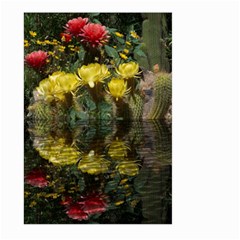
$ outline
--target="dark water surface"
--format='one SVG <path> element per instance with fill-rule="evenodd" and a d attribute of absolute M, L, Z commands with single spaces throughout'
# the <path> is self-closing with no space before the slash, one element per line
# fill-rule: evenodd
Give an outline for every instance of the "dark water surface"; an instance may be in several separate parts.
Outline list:
<path fill-rule="evenodd" d="M 126 122 L 106 122 L 102 121 L 95 123 L 83 122 L 74 127 L 56 126 L 50 122 L 32 122 L 25 126 L 25 153 L 24 172 L 25 176 L 24 209 L 24 223 L 29 224 L 84 224 L 89 223 L 122 224 L 172 224 L 172 147 L 171 130 L 169 126 L 158 121 Z"/>

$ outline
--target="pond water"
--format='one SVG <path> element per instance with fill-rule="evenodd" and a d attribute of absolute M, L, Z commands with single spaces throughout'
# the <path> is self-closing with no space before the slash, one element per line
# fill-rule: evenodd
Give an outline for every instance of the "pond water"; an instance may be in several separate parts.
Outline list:
<path fill-rule="evenodd" d="M 127 122 L 123 121 L 109 122 L 80 122 L 73 127 L 63 126 L 56 126 L 53 122 L 26 122 L 25 131 L 24 190 L 24 224 L 87 224 L 91 223 L 100 224 L 172 224 L 172 152 L 171 127 L 159 121 Z"/>

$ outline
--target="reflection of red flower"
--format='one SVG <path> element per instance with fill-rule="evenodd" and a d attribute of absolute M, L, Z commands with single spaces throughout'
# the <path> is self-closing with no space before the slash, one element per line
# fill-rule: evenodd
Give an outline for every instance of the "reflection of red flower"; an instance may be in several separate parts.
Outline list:
<path fill-rule="evenodd" d="M 96 214 L 104 212 L 106 210 L 106 206 L 107 206 L 104 200 L 99 198 L 91 198 L 93 199 L 89 199 L 84 202 L 83 210 L 88 214 Z"/>
<path fill-rule="evenodd" d="M 67 201 L 62 204 L 67 206 L 67 214 L 70 218 L 79 220 L 79 221 L 83 220 L 87 220 L 90 215 L 92 215 L 102 213 L 107 210 L 106 196 L 102 195 L 93 194 L 82 198 L 78 202 L 74 203 L 70 203 L 73 201 Z"/>
<path fill-rule="evenodd" d="M 42 170 L 38 169 L 34 170 L 33 170 L 26 175 L 28 176 L 25 176 L 25 182 L 28 184 L 33 185 L 31 186 L 42 188 L 47 186 L 48 185 L 48 181 L 46 180 L 46 176 L 44 172 Z"/>
<path fill-rule="evenodd" d="M 26 55 L 25 57 L 25 61 L 27 64 L 29 66 L 35 69 L 39 69 L 45 65 L 47 61 L 46 61 L 48 57 L 48 56 L 47 52 L 46 52 L 39 50 L 40 51 L 36 51 Z"/>
<path fill-rule="evenodd" d="M 106 27 L 99 24 L 89 23 L 83 27 L 82 32 L 83 33 L 79 34 L 82 38 L 82 42 L 85 42 L 90 44 L 90 46 L 95 47 L 101 46 L 107 42 L 109 37 L 108 32 L 106 29 Z"/>
<path fill-rule="evenodd" d="M 63 33 L 61 33 L 60 36 L 62 41 L 68 43 L 70 40 L 71 42 L 72 37 L 71 34 Z"/>
<path fill-rule="evenodd" d="M 87 24 L 88 20 L 88 18 L 83 18 L 79 17 L 68 21 L 65 28 L 66 28 L 66 32 L 71 34 L 75 36 L 77 36 L 82 32 L 82 28 Z"/>
<path fill-rule="evenodd" d="M 83 220 L 87 220 L 88 218 L 88 214 L 86 213 L 82 210 L 82 206 L 78 204 L 73 204 L 69 206 L 67 212 L 66 212 L 69 218 L 75 219 L 80 221 Z"/>

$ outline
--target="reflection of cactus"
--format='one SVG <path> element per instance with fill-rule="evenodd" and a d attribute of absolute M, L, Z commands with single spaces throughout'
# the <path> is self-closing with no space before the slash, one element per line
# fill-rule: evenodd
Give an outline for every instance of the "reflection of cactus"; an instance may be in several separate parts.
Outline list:
<path fill-rule="evenodd" d="M 166 73 L 161 73 L 156 79 L 154 85 L 154 100 L 152 108 L 148 116 L 148 119 L 163 119 L 168 110 L 171 103 L 172 95 L 172 88 L 171 75 Z"/>
<path fill-rule="evenodd" d="M 166 37 L 167 29 L 166 19 L 166 15 L 165 14 L 155 13 L 147 13 L 144 15 L 148 18 L 143 21 L 142 27 L 142 31 L 143 43 L 142 49 L 145 53 L 147 56 L 147 58 L 142 56 L 141 57 L 137 56 L 135 56 L 140 65 L 149 70 L 151 70 L 152 69 L 154 65 L 158 64 L 159 67 L 161 71 L 169 71 L 169 63 L 167 59 L 165 46 L 163 45 L 162 40 L 162 39 Z"/>

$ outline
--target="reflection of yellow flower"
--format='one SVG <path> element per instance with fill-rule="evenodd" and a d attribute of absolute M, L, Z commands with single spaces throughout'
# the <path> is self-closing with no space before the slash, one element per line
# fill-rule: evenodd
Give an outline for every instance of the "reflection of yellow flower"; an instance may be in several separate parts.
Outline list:
<path fill-rule="evenodd" d="M 65 99 L 65 93 L 71 92 L 72 93 L 77 89 L 80 83 L 74 74 L 70 73 L 60 72 L 55 72 L 47 78 L 41 81 L 36 89 L 37 92 L 40 97 L 49 102 L 50 102 L 54 99 L 58 99 L 62 101 L 66 100 Z"/>
<path fill-rule="evenodd" d="M 131 149 L 121 140 L 115 139 L 117 140 L 112 141 L 109 147 L 108 152 L 109 156 L 113 159 L 118 159 L 120 160 L 127 156 L 128 149 L 129 150 Z"/>
<path fill-rule="evenodd" d="M 34 37 L 38 34 L 37 33 L 33 31 L 29 31 L 29 34 L 33 37 Z"/>
<path fill-rule="evenodd" d="M 124 53 L 119 53 L 120 57 L 125 60 L 128 58 Z"/>
<path fill-rule="evenodd" d="M 140 38 L 135 31 L 131 31 L 130 33 L 133 38 L 138 39 Z"/>
<path fill-rule="evenodd" d="M 118 37 L 122 38 L 124 35 L 118 32 L 115 32 L 115 35 Z"/>
<path fill-rule="evenodd" d="M 112 78 L 110 82 L 108 83 L 108 87 L 109 91 L 106 91 L 110 94 L 115 98 L 117 102 L 119 97 L 120 98 L 129 93 L 130 89 L 131 88 L 127 89 L 127 82 L 124 81 L 124 79 Z"/>
<path fill-rule="evenodd" d="M 54 138 L 50 136 L 45 136 L 47 137 L 35 137 L 34 141 L 34 145 L 35 149 L 39 152 L 39 155 L 43 158 L 48 160 L 55 165 L 68 165 L 75 164 L 78 160 L 80 157 L 80 153 L 77 148 L 67 143 L 65 138 L 61 138 L 55 139 Z"/>
<path fill-rule="evenodd" d="M 103 64 L 101 65 L 97 63 L 90 63 L 92 64 L 84 65 L 78 69 L 78 74 L 83 85 L 87 85 L 87 84 L 92 88 L 94 87 L 96 83 L 105 81 L 102 81 L 110 76 L 110 72 L 108 70 L 107 66 Z"/>
<path fill-rule="evenodd" d="M 130 63 L 124 63 L 119 65 L 118 69 L 116 69 L 116 71 L 119 75 L 125 79 L 133 78 L 134 77 L 138 74 L 139 70 L 139 66 L 138 63 L 132 62 L 128 62 Z"/>
<path fill-rule="evenodd" d="M 88 154 L 84 154 L 81 159 L 79 164 L 78 167 L 82 172 L 94 175 L 96 175 L 107 172 L 110 165 L 110 162 L 107 160 L 103 158 L 104 157 L 100 155 L 96 155 L 92 149 Z"/>
<path fill-rule="evenodd" d="M 128 159 L 120 162 L 119 163 L 116 168 L 118 169 L 119 173 L 125 175 L 130 176 L 134 176 L 138 174 L 139 174 L 139 168 L 137 163 L 133 160 L 130 160 Z"/>

